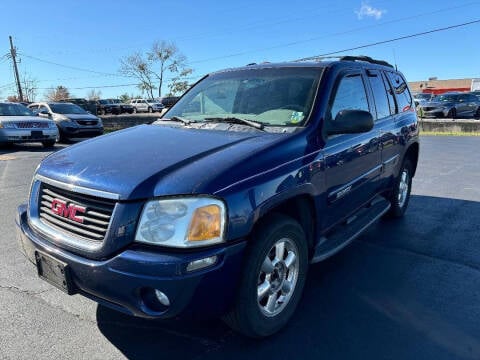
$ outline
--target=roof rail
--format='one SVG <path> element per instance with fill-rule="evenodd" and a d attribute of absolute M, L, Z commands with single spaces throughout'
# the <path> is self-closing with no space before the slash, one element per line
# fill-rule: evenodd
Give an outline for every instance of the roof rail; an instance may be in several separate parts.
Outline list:
<path fill-rule="evenodd" d="M 310 57 L 294 60 L 294 62 L 311 61 L 321 61 L 331 59 L 336 59 L 346 61 L 362 61 L 394 68 L 392 65 L 385 61 L 381 60 L 377 60 L 367 56 L 312 56 L 314 57 Z"/>
<path fill-rule="evenodd" d="M 350 61 L 362 61 L 380 65 L 387 66 L 393 68 L 393 66 L 387 62 L 382 60 L 377 60 L 367 56 L 343 56 L 339 58 L 341 59 L 339 60 Z"/>

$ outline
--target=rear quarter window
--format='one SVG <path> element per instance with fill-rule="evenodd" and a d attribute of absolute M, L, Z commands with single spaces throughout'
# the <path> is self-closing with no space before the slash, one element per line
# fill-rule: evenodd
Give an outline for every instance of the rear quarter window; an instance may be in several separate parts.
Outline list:
<path fill-rule="evenodd" d="M 397 101 L 398 107 L 399 112 L 403 112 L 411 110 L 414 106 L 412 104 L 413 100 L 408 88 L 407 84 L 403 77 L 400 74 L 392 72 L 387 72 L 388 78 L 394 90 Z"/>

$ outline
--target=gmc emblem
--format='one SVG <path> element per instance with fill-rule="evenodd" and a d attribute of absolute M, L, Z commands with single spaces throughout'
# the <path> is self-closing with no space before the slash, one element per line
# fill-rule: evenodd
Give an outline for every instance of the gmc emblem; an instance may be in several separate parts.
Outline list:
<path fill-rule="evenodd" d="M 69 219 L 79 223 L 83 223 L 85 219 L 81 216 L 77 216 L 77 213 L 82 213 L 83 215 L 86 211 L 86 208 L 72 203 L 68 204 L 66 201 L 56 198 L 52 200 L 51 207 L 52 212 L 57 215 L 65 218 L 69 218 Z"/>

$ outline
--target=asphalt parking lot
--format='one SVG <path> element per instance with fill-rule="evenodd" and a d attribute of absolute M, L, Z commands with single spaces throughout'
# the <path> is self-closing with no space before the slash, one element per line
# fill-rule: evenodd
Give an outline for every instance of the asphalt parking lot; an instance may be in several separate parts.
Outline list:
<path fill-rule="evenodd" d="M 202 359 L 261 359 L 480 359 L 480 163 L 478 159 L 480 137 L 422 137 L 420 162 L 414 182 L 410 206 L 404 219 L 393 221 L 382 220 L 339 254 L 324 262 L 311 267 L 303 299 L 292 321 L 284 331 L 266 340 L 256 341 L 239 337 L 218 320 L 190 322 L 174 320 L 165 322 L 136 319 L 112 311 L 80 296 L 68 296 L 37 278 L 35 269 L 16 248 L 14 218 L 17 204 L 25 202 L 34 168 L 48 152 L 35 145 L 18 146 L 0 151 L 0 359 L 141 359 L 145 358 Z"/>

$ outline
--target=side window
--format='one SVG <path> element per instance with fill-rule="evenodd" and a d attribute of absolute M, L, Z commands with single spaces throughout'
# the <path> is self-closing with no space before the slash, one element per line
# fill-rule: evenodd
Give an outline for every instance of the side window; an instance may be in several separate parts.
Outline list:
<path fill-rule="evenodd" d="M 396 98 L 398 102 L 398 108 L 399 112 L 403 112 L 408 111 L 412 108 L 412 98 L 407 85 L 405 81 L 402 76 L 398 73 L 388 72 L 388 77 L 396 95 Z"/>
<path fill-rule="evenodd" d="M 391 115 L 391 110 L 388 96 L 384 81 L 382 75 L 379 71 L 375 70 L 368 70 L 368 80 L 371 86 L 374 98 L 375 104 L 376 109 L 377 119 L 381 119 Z"/>
<path fill-rule="evenodd" d="M 331 118 L 333 121 L 341 110 L 362 110 L 369 111 L 369 106 L 363 81 L 360 74 L 346 75 L 341 79 L 336 91 L 331 108 Z"/>
<path fill-rule="evenodd" d="M 46 106 L 42 105 L 39 107 L 39 108 L 38 112 L 42 112 L 42 111 L 46 112 L 50 112 L 49 110 Z"/>

